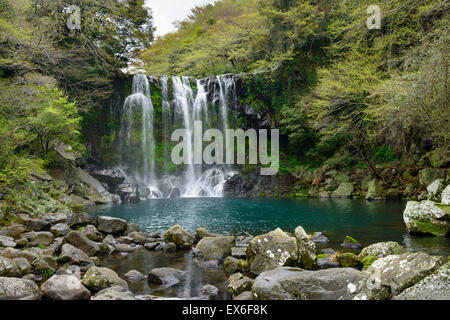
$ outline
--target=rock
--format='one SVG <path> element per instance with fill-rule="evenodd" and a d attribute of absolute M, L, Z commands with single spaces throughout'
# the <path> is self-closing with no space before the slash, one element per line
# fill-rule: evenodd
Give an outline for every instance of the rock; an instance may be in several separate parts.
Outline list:
<path fill-rule="evenodd" d="M 402 246 L 395 242 L 382 242 L 380 243 L 376 243 L 364 248 L 358 256 L 358 260 L 364 265 L 364 268 L 368 268 L 373 262 L 380 258 L 386 257 L 390 255 L 396 255 L 403 254 L 407 252 Z"/>
<path fill-rule="evenodd" d="M 246 277 L 240 273 L 236 273 L 232 275 L 231 275 L 228 280 L 228 287 L 227 285 L 228 290 L 232 295 L 236 296 L 246 291 L 251 291 L 253 284 L 254 280 L 250 279 L 251 278 Z"/>
<path fill-rule="evenodd" d="M 5 257 L 11 260 L 15 259 L 16 258 L 25 258 L 30 263 L 34 261 L 37 257 L 38 256 L 34 253 L 29 251 L 18 250 L 13 248 L 6 248 L 1 252 L 1 256 Z"/>
<path fill-rule="evenodd" d="M 148 242 L 147 238 L 142 234 L 140 232 L 136 232 L 136 231 L 128 234 L 128 237 L 131 238 L 133 243 L 144 245 Z"/>
<path fill-rule="evenodd" d="M 219 294 L 219 290 L 217 287 L 208 284 L 208 285 L 203 286 L 200 291 L 203 297 L 205 297 L 209 299 L 210 300 L 215 300 L 218 298 Z"/>
<path fill-rule="evenodd" d="M 426 277 L 416 284 L 408 288 L 398 295 L 393 298 L 395 300 L 450 300 L 450 263 L 447 263 L 432 274 Z"/>
<path fill-rule="evenodd" d="M 235 273 L 240 272 L 247 272 L 249 271 L 249 267 L 248 262 L 247 260 L 238 259 L 230 256 L 225 259 L 224 264 L 225 273 L 227 277 Z"/>
<path fill-rule="evenodd" d="M 45 219 L 28 219 L 26 222 L 27 229 L 31 231 L 49 231 L 50 227 L 51 227 L 51 223 L 49 220 Z"/>
<path fill-rule="evenodd" d="M 123 203 L 136 203 L 140 202 L 140 198 L 139 191 L 138 192 L 139 186 L 136 184 L 121 184 L 116 187 L 115 193 L 119 196 Z"/>
<path fill-rule="evenodd" d="M 149 284 L 156 285 L 159 287 L 167 288 L 176 285 L 184 280 L 186 276 L 186 272 L 177 269 L 171 268 L 156 268 L 151 270 L 147 277 Z"/>
<path fill-rule="evenodd" d="M 344 182 L 339 185 L 339 188 L 332 192 L 331 197 L 334 198 L 351 198 L 354 190 L 354 187 L 352 182 Z"/>
<path fill-rule="evenodd" d="M 339 268 L 340 266 L 339 262 L 333 261 L 335 256 L 330 254 L 322 254 L 317 256 L 317 265 L 318 269 L 324 269 L 335 268 Z"/>
<path fill-rule="evenodd" d="M 226 258 L 231 255 L 231 249 L 235 242 L 235 238 L 231 236 L 226 237 L 222 236 L 220 237 L 207 237 L 202 239 L 197 245 L 193 252 L 195 258 L 201 261 L 206 261 L 217 260 L 218 264 L 222 264 Z"/>
<path fill-rule="evenodd" d="M 193 237 L 183 228 L 179 225 L 175 225 L 167 231 L 164 235 L 164 239 L 166 243 L 175 243 L 178 249 L 190 249 L 192 246 Z"/>
<path fill-rule="evenodd" d="M 329 239 L 321 232 L 314 232 L 314 234 L 312 236 L 312 240 L 316 243 L 328 243 L 329 241 Z"/>
<path fill-rule="evenodd" d="M 146 243 L 144 246 L 145 249 L 151 251 L 155 250 L 159 245 L 160 247 L 160 243 L 158 242 L 153 242 L 149 243 Z M 174 244 L 172 245 L 175 245 L 175 252 L 176 250 L 176 245 Z"/>
<path fill-rule="evenodd" d="M 133 243 L 133 239 L 129 237 L 121 236 L 123 237 L 119 237 L 117 240 L 119 243 L 124 244 L 131 244 Z"/>
<path fill-rule="evenodd" d="M 78 277 L 79 280 L 80 278 L 81 272 L 81 268 L 78 266 L 74 265 L 70 265 L 68 266 L 64 266 L 59 269 L 55 272 L 55 275 L 72 275 Z"/>
<path fill-rule="evenodd" d="M 236 242 L 235 246 L 238 247 L 243 247 L 247 248 L 249 244 L 253 239 L 253 237 L 249 236 L 239 236 L 237 237 L 236 238 Z"/>
<path fill-rule="evenodd" d="M 31 271 L 31 265 L 26 258 L 15 258 L 12 260 L 15 265 L 16 265 L 20 272 L 20 276 L 21 274 L 22 276 L 30 273 Z"/>
<path fill-rule="evenodd" d="M 220 236 L 222 235 L 214 234 L 210 233 L 208 230 L 202 227 L 196 230 L 195 238 L 194 239 L 195 243 L 197 243 L 201 240 L 206 237 L 215 237 Z"/>
<path fill-rule="evenodd" d="M 125 175 L 123 174 L 121 170 L 117 169 L 106 169 L 102 170 L 98 170 L 91 173 L 93 177 L 102 182 L 107 184 L 110 191 L 114 193 L 115 191 L 117 186 L 123 184 L 126 179 Z"/>
<path fill-rule="evenodd" d="M 97 293 L 92 299 L 93 300 L 108 301 L 126 301 L 137 300 L 133 294 L 133 293 L 120 286 L 113 286 L 113 287 L 102 290 Z"/>
<path fill-rule="evenodd" d="M 115 246 L 117 243 L 116 239 L 111 235 L 107 235 L 103 240 L 103 243 L 106 244 L 110 245 Z"/>
<path fill-rule="evenodd" d="M 36 275 L 30 273 L 30 274 L 25 275 L 21 278 L 24 280 L 29 280 L 35 282 L 37 282 L 37 278 Z"/>
<path fill-rule="evenodd" d="M 129 235 L 131 233 L 135 232 L 139 232 L 139 229 L 137 224 L 133 223 L 128 223 L 127 226 L 125 233 L 125 235 Z"/>
<path fill-rule="evenodd" d="M 112 270 L 107 268 L 99 267 L 94 266 L 89 269 L 85 275 L 82 281 L 83 285 L 84 285 L 90 290 L 98 291 L 114 286 L 120 286 L 128 289 L 128 285 L 126 281 L 120 278 L 117 273 Z"/>
<path fill-rule="evenodd" d="M 296 238 L 290 236 L 278 228 L 275 230 L 263 235 L 255 237 L 250 243 L 248 249 L 247 254 L 249 258 L 250 269 L 253 274 L 257 275 L 265 271 L 277 268 L 283 266 L 296 265 L 298 262 L 298 251 Z"/>
<path fill-rule="evenodd" d="M 304 228 L 300 226 L 295 229 L 295 236 L 297 240 L 298 255 L 299 259 L 299 266 L 306 269 L 311 270 L 315 269 L 317 267 L 316 248 L 315 244 L 311 237 L 305 232 Z"/>
<path fill-rule="evenodd" d="M 120 243 L 121 244 L 117 244 L 115 248 L 115 251 L 121 253 L 128 253 L 136 251 L 136 248 L 131 246 L 131 245 Z"/>
<path fill-rule="evenodd" d="M 409 232 L 423 233 L 438 236 L 446 235 L 450 230 L 450 207 L 437 204 L 431 201 L 423 201 L 421 202 L 409 201 L 404 212 L 403 217 L 407 228 Z"/>
<path fill-rule="evenodd" d="M 70 244 L 64 244 L 62 247 L 61 253 L 59 257 L 58 258 L 58 262 L 61 263 L 67 263 L 77 265 L 81 267 L 85 267 L 92 266 L 94 265 L 94 261 L 85 253 L 81 250 L 77 248 Z"/>
<path fill-rule="evenodd" d="M 386 199 L 385 192 L 383 186 L 376 178 L 368 183 L 368 190 L 366 196 L 366 200 L 382 200 Z"/>
<path fill-rule="evenodd" d="M 390 287 L 391 291 L 394 296 L 399 294 L 404 290 L 412 286 L 435 271 L 440 267 L 447 262 L 447 257 L 431 256 L 422 252 L 418 252 L 416 253 L 407 253 L 399 255 L 391 255 L 377 260 L 367 269 L 367 273 L 375 276 L 382 284 Z"/>
<path fill-rule="evenodd" d="M 39 288 L 36 283 L 30 280 L 23 279 L 17 278 L 12 278 L 0 277 L 0 300 L 39 300 L 41 296 Z"/>
<path fill-rule="evenodd" d="M 99 216 L 98 218 L 97 216 L 98 224 L 98 229 L 99 231 L 107 234 L 118 235 L 123 235 L 126 229 L 128 224 L 126 220 L 111 217 Z"/>
<path fill-rule="evenodd" d="M 238 259 L 245 259 L 246 257 L 246 253 L 247 249 L 244 247 L 233 247 L 231 250 L 231 256 Z"/>
<path fill-rule="evenodd" d="M 282 267 L 262 273 L 256 278 L 252 290 L 254 297 L 259 300 L 341 300 L 364 299 L 370 300 L 377 299 L 385 299 L 389 297 L 389 292 L 383 287 L 371 290 L 367 289 L 368 275 L 362 272 L 352 268 L 337 268 L 315 271 L 308 271 L 297 268 Z"/>
<path fill-rule="evenodd" d="M 349 252 L 345 252 L 347 253 L 342 253 L 338 255 L 338 259 L 341 267 L 346 268 L 354 268 L 361 269 L 363 265 L 359 260 L 358 256 L 356 254 Z"/>
<path fill-rule="evenodd" d="M 70 228 L 67 224 L 63 223 L 59 223 L 51 227 L 50 231 L 52 232 L 54 236 L 59 237 L 66 235 L 70 230 Z"/>
<path fill-rule="evenodd" d="M 91 224 L 96 226 L 97 225 L 97 221 L 92 217 L 86 213 L 73 213 L 75 214 L 71 214 L 68 218 L 67 224 L 73 229 L 77 229 Z"/>
<path fill-rule="evenodd" d="M 420 184 L 424 186 L 428 186 L 436 180 L 436 179 L 443 178 L 443 172 L 437 169 L 431 168 L 426 168 L 420 171 L 419 172 L 419 178 Z"/>
<path fill-rule="evenodd" d="M 22 225 L 11 225 L 13 226 L 5 227 L 0 230 L 0 236 L 16 239 L 20 238 L 20 237 L 25 231 L 26 230 L 24 226 Z"/>
<path fill-rule="evenodd" d="M 349 236 L 346 236 L 343 243 L 342 242 L 341 247 L 352 249 L 361 249 L 362 247 L 362 245 L 353 238 Z"/>
<path fill-rule="evenodd" d="M 450 205 L 450 185 L 448 185 L 444 190 L 442 193 L 441 198 L 441 203 L 446 205 Z"/>
<path fill-rule="evenodd" d="M 26 238 L 23 238 L 15 240 L 16 244 L 20 247 L 26 247 L 28 243 L 28 240 Z"/>
<path fill-rule="evenodd" d="M 144 279 L 145 279 L 145 275 L 144 275 L 140 272 L 136 270 L 132 270 L 128 272 L 127 272 L 124 276 L 125 279 L 131 282 L 138 282 Z"/>
<path fill-rule="evenodd" d="M 40 271 L 44 271 L 44 272 L 52 270 L 53 272 L 56 270 L 57 266 L 56 260 L 53 256 L 47 255 L 43 254 L 45 255 L 39 255 L 37 259 L 32 262 L 32 266 L 33 266 L 35 270 Z"/>
<path fill-rule="evenodd" d="M 64 242 L 70 244 L 86 253 L 89 256 L 97 256 L 104 255 L 109 253 L 109 248 L 105 244 L 93 241 L 88 239 L 85 235 L 80 232 L 70 231 L 64 238 Z"/>
<path fill-rule="evenodd" d="M 402 198 L 402 194 L 400 190 L 395 188 L 391 188 L 387 190 L 386 195 L 386 199 L 391 200 L 398 200 Z"/>
<path fill-rule="evenodd" d="M 9 248 L 13 248 L 17 246 L 17 244 L 14 240 L 14 239 L 10 237 L 0 236 L 0 247 Z"/>
<path fill-rule="evenodd" d="M 22 235 L 29 240 L 29 245 L 33 246 L 37 246 L 41 245 L 45 246 L 49 245 L 53 242 L 54 238 L 53 234 L 50 232 L 29 232 Z"/>
<path fill-rule="evenodd" d="M 54 275 L 44 283 L 41 287 L 41 289 L 45 296 L 53 300 L 89 300 L 91 296 L 91 292 L 85 288 L 82 284 L 80 280 L 76 276 L 72 275 Z"/>
<path fill-rule="evenodd" d="M 181 192 L 179 188 L 173 188 L 170 193 L 169 196 L 169 198 L 173 199 L 176 198 L 180 198 L 181 196 Z"/>
<path fill-rule="evenodd" d="M 437 179 L 427 187 L 428 196 L 428 200 L 433 201 L 439 201 L 441 198 L 442 191 L 443 191 L 445 187 L 443 179 Z"/>
<path fill-rule="evenodd" d="M 254 300 L 253 297 L 253 293 L 250 291 L 246 291 L 235 297 L 234 298 L 233 300 L 240 301 L 250 301 Z"/>
<path fill-rule="evenodd" d="M 173 243 L 161 243 L 154 249 L 157 251 L 161 251 L 169 253 L 172 253 L 177 251 L 177 246 Z"/>
<path fill-rule="evenodd" d="M 18 277 L 22 276 L 21 271 L 15 263 L 11 260 L 2 256 L 0 256 L 0 277 Z"/>
<path fill-rule="evenodd" d="M 104 237 L 102 233 L 100 233 L 94 225 L 88 225 L 80 232 L 84 235 L 90 240 L 97 242 L 102 242 Z"/>

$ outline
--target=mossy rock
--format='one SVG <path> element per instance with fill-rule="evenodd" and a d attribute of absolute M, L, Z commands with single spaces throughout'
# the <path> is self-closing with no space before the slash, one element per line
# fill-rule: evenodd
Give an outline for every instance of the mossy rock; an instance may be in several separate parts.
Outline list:
<path fill-rule="evenodd" d="M 348 268 L 348 267 L 355 268 L 362 268 L 363 265 L 359 260 L 358 256 L 356 254 L 349 252 L 345 252 L 347 253 L 343 253 L 337 254 L 337 258 L 341 266 L 341 267 Z"/>

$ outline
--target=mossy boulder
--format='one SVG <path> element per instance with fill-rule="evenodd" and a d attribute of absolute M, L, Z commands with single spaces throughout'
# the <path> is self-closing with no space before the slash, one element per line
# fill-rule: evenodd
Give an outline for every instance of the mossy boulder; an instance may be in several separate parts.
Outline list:
<path fill-rule="evenodd" d="M 354 190 L 354 187 L 352 182 L 342 182 L 336 190 L 332 192 L 331 197 L 334 198 L 351 198 Z"/>
<path fill-rule="evenodd" d="M 373 244 L 363 249 L 358 256 L 358 260 L 363 264 L 364 268 L 368 268 L 373 262 L 381 258 L 391 255 L 396 255 L 403 254 L 407 252 L 405 248 L 395 242 L 390 241 L 388 242 L 382 242 Z"/>
<path fill-rule="evenodd" d="M 444 178 L 444 172 L 438 169 L 430 168 L 426 168 L 420 171 L 419 172 L 419 180 L 421 185 L 426 186 L 430 185 L 435 180 L 440 178 Z"/>
<path fill-rule="evenodd" d="M 382 200 L 386 199 L 386 196 L 385 191 L 380 181 L 376 179 L 374 179 L 368 183 L 368 190 L 366 194 L 366 200 Z"/>
<path fill-rule="evenodd" d="M 93 266 L 88 270 L 83 278 L 82 283 L 85 286 L 90 290 L 99 291 L 107 288 L 112 287 L 117 285 L 128 289 L 128 285 L 126 281 L 120 278 L 116 272 L 112 270 L 107 268 L 97 267 Z"/>
<path fill-rule="evenodd" d="M 190 249 L 192 246 L 193 238 L 184 228 L 179 225 L 176 225 L 172 227 L 164 234 L 164 239 L 166 243 L 175 243 L 178 249 Z"/>
<path fill-rule="evenodd" d="M 235 257 L 230 256 L 225 259 L 224 266 L 226 276 L 228 277 L 233 274 L 239 272 L 244 272 L 244 273 L 249 271 L 249 265 L 248 260 L 240 259 L 235 258 Z"/>
<path fill-rule="evenodd" d="M 207 237 L 202 239 L 197 245 L 194 250 L 194 257 L 199 260 L 204 262 L 207 261 L 217 261 L 218 264 L 222 264 L 227 257 L 231 255 L 231 249 L 235 243 L 235 237 L 231 236 L 223 237 Z"/>
<path fill-rule="evenodd" d="M 358 269 L 362 267 L 362 263 L 360 261 L 358 257 L 355 253 L 347 252 L 343 253 L 338 253 L 337 258 L 341 267 L 348 268 L 358 268 Z"/>
<path fill-rule="evenodd" d="M 298 255 L 298 260 L 299 266 L 304 268 L 310 270 L 316 269 L 317 266 L 316 247 L 315 243 L 311 236 L 306 233 L 302 226 L 300 226 L 295 229 L 295 237 L 297 241 Z"/>
<path fill-rule="evenodd" d="M 406 226 L 409 232 L 421 233 L 426 234 L 431 234 L 437 236 L 442 236 L 448 234 L 450 230 L 450 206 L 437 204 L 431 201 L 424 201 L 420 202 L 410 201 L 407 205 L 403 215 Z"/>
<path fill-rule="evenodd" d="M 228 280 L 228 286 L 227 286 L 229 293 L 233 295 L 234 296 L 236 296 L 246 291 L 251 291 L 253 284 L 254 280 L 251 279 L 247 277 L 240 273 L 236 273 L 232 275 L 231 275 Z"/>
<path fill-rule="evenodd" d="M 443 179 L 437 179 L 427 187 L 428 196 L 428 200 L 433 201 L 440 201 L 442 192 L 444 189 L 445 188 L 444 181 Z"/>

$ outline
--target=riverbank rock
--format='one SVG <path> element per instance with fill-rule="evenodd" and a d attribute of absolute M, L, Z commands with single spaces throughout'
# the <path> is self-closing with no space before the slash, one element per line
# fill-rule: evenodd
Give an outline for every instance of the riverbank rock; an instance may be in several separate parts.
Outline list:
<path fill-rule="evenodd" d="M 308 271 L 297 268 L 281 267 L 263 273 L 256 278 L 252 290 L 254 297 L 259 300 L 343 300 L 362 299 L 366 300 L 379 299 L 388 299 L 389 293 L 384 286 L 377 289 L 370 289 L 367 285 L 369 278 L 367 274 L 352 268 L 338 268 L 315 271 Z"/>
<path fill-rule="evenodd" d="M 153 246 L 155 246 L 154 250 L 156 251 L 160 251 L 168 253 L 173 253 L 177 251 L 177 247 L 175 243 L 161 243 L 155 242 L 157 243 L 153 244 L 150 246 L 146 245 L 146 248 L 149 249 L 153 248 Z M 155 245 L 156 244 L 156 247 Z"/>
<path fill-rule="evenodd" d="M 208 285 L 203 286 L 200 291 L 202 296 L 208 299 L 209 300 L 216 300 L 219 296 L 219 289 L 216 287 L 212 285 L 208 284 Z"/>
<path fill-rule="evenodd" d="M 249 270 L 249 265 L 247 260 L 239 259 L 230 256 L 225 259 L 224 266 L 226 276 L 228 277 L 233 274 L 239 272 L 248 272 Z"/>
<path fill-rule="evenodd" d="M 130 301 L 137 300 L 133 294 L 133 293 L 123 287 L 119 286 L 113 286 L 113 287 L 102 290 L 97 293 L 91 300 L 106 301 Z"/>
<path fill-rule="evenodd" d="M 186 272 L 184 271 L 172 268 L 156 268 L 151 270 L 147 277 L 149 284 L 155 285 L 159 287 L 167 288 L 176 285 L 184 280 L 186 276 Z"/>
<path fill-rule="evenodd" d="M 68 243 L 81 250 L 89 256 L 93 256 L 104 255 L 109 252 L 109 248 L 105 244 L 93 241 L 88 239 L 85 235 L 80 232 L 74 231 L 70 231 L 64 238 L 64 243 Z"/>
<path fill-rule="evenodd" d="M 20 250 L 12 248 L 7 248 L 0 252 L 0 256 L 2 256 L 12 260 L 16 258 L 24 258 L 30 263 L 37 259 L 37 254 L 33 253 L 34 252 Z"/>
<path fill-rule="evenodd" d="M 351 198 L 354 191 L 354 186 L 352 182 L 344 182 L 340 184 L 338 188 L 331 193 L 331 198 L 341 198 L 346 199 Z"/>
<path fill-rule="evenodd" d="M 87 225 L 91 224 L 96 226 L 97 225 L 97 221 L 87 213 L 72 213 L 74 214 L 70 214 L 68 218 L 67 223 L 72 229 L 76 229 L 87 226 Z"/>
<path fill-rule="evenodd" d="M 100 232 L 98 230 L 94 225 L 88 225 L 82 229 L 81 233 L 87 238 L 92 241 L 98 242 L 102 242 L 104 238 L 103 234 Z"/>
<path fill-rule="evenodd" d="M 247 251 L 246 247 L 232 247 L 231 252 L 231 256 L 238 259 L 245 259 L 247 254 L 246 251 Z"/>
<path fill-rule="evenodd" d="M 376 243 L 364 248 L 358 256 L 359 261 L 362 263 L 364 268 L 368 268 L 373 262 L 381 258 L 386 257 L 392 255 L 398 255 L 402 254 L 407 253 L 406 249 L 397 243 L 390 241 L 386 242 Z"/>
<path fill-rule="evenodd" d="M 24 233 L 23 236 L 29 241 L 29 245 L 32 246 L 40 246 L 38 245 L 46 246 L 50 245 L 53 242 L 54 238 L 53 234 L 50 232 L 30 232 L 28 233 Z"/>
<path fill-rule="evenodd" d="M 98 170 L 91 173 L 92 176 L 101 182 L 107 184 L 109 191 L 115 193 L 116 189 L 116 187 L 124 182 L 126 178 L 122 171 L 118 169 L 106 169 L 102 170 Z"/>
<path fill-rule="evenodd" d="M 279 228 L 266 234 L 255 237 L 250 243 L 248 247 L 247 255 L 249 258 L 250 270 L 253 274 L 258 275 L 265 271 L 288 265 L 296 265 L 298 262 L 298 251 L 296 238 L 289 236 Z"/>
<path fill-rule="evenodd" d="M 305 269 L 312 270 L 317 268 L 316 246 L 311 236 L 308 235 L 303 228 L 300 226 L 295 229 L 295 237 L 297 241 L 298 255 L 298 260 L 299 266 Z"/>
<path fill-rule="evenodd" d="M 393 298 L 395 300 L 450 300 L 450 263 L 447 263 L 440 268 L 432 274 L 426 277 L 416 284 L 408 288 L 398 295 Z"/>
<path fill-rule="evenodd" d="M 409 201 L 403 215 L 404 221 L 409 232 L 414 232 L 418 233 L 431 234 L 437 236 L 442 236 L 447 234 L 450 230 L 450 206 L 442 205 L 437 204 L 431 201 L 423 201 L 421 202 Z"/>
<path fill-rule="evenodd" d="M 64 244 L 62 247 L 60 256 L 58 258 L 58 262 L 63 264 L 67 263 L 72 265 L 77 265 L 84 268 L 94 265 L 94 261 L 85 253 L 81 250 L 77 248 L 70 244 Z"/>
<path fill-rule="evenodd" d="M 123 203 L 138 203 L 140 202 L 139 187 L 137 184 L 121 184 L 116 187 L 115 192 L 120 198 Z"/>
<path fill-rule="evenodd" d="M 0 256 L 0 277 L 19 277 L 21 276 L 21 272 L 20 270 L 14 261 L 4 257 Z"/>
<path fill-rule="evenodd" d="M 14 248 L 18 245 L 17 244 L 12 237 L 0 236 L 0 247 L 7 248 Z"/>
<path fill-rule="evenodd" d="M 416 253 L 407 253 L 400 255 L 391 255 L 377 260 L 367 269 L 367 273 L 374 276 L 382 285 L 389 286 L 393 295 L 398 295 L 404 290 L 414 285 L 427 276 L 431 274 L 447 262 L 447 258 L 438 256 L 431 256 L 422 252 L 418 252 Z"/>
<path fill-rule="evenodd" d="M 219 265 L 223 263 L 227 257 L 231 255 L 231 249 L 235 243 L 235 237 L 231 236 L 223 236 L 219 237 L 207 237 L 202 239 L 197 245 L 194 249 L 194 257 L 199 260 L 204 262 L 211 261 L 216 261 Z"/>
<path fill-rule="evenodd" d="M 344 268 L 352 268 L 361 269 L 363 265 L 362 264 L 359 260 L 358 256 L 354 253 L 350 252 L 344 252 L 346 253 L 341 253 L 336 256 L 339 261 L 340 266 Z"/>
<path fill-rule="evenodd" d="M 441 203 L 446 205 L 450 205 L 450 185 L 448 185 L 444 190 L 442 193 L 441 198 Z"/>
<path fill-rule="evenodd" d="M 215 237 L 220 236 L 222 235 L 214 234 L 210 233 L 206 228 L 201 227 L 197 229 L 196 232 L 194 239 L 195 243 L 197 243 L 201 240 L 206 237 Z"/>
<path fill-rule="evenodd" d="M 84 285 L 90 290 L 99 291 L 116 285 L 121 286 L 128 289 L 128 285 L 126 281 L 120 278 L 117 273 L 110 269 L 102 267 L 98 267 L 94 266 L 89 269 L 83 278 L 82 283 Z"/>
<path fill-rule="evenodd" d="M 70 227 L 67 224 L 63 223 L 58 223 L 60 224 L 56 224 L 51 227 L 50 230 L 52 232 L 55 237 L 61 237 L 65 235 L 70 231 Z"/>
<path fill-rule="evenodd" d="M 18 225 L 14 225 L 7 227 L 3 227 L 0 231 L 0 236 L 9 237 L 9 238 L 18 239 L 21 237 L 22 233 L 24 233 L 26 230 L 24 226 L 20 224 Z"/>
<path fill-rule="evenodd" d="M 368 183 L 368 190 L 366 196 L 366 200 L 385 200 L 386 198 L 385 191 L 380 181 L 376 179 L 374 179 Z"/>
<path fill-rule="evenodd" d="M 233 296 L 237 296 L 242 293 L 246 291 L 251 291 L 252 289 L 253 284 L 254 280 L 244 276 L 244 275 L 240 273 L 236 273 L 232 275 L 231 275 L 228 280 L 228 286 L 227 286 L 229 293 L 233 295 Z"/>
<path fill-rule="evenodd" d="M 44 283 L 41 287 L 41 289 L 45 296 L 53 300 L 89 300 L 91 296 L 90 292 L 87 288 L 83 286 L 80 280 L 76 276 L 72 275 L 54 275 Z"/>
<path fill-rule="evenodd" d="M 428 196 L 428 200 L 433 201 L 439 202 L 441 199 L 441 194 L 445 187 L 443 179 L 436 179 L 435 181 L 428 186 L 427 187 Z"/>
<path fill-rule="evenodd" d="M 36 283 L 30 280 L 23 279 L 17 278 L 12 278 L 0 277 L 0 300 L 40 300 L 41 294 L 39 288 Z"/>
<path fill-rule="evenodd" d="M 178 249 L 190 249 L 192 246 L 193 237 L 182 227 L 180 225 L 176 225 L 172 227 L 164 234 L 164 239 L 166 243 L 175 243 Z"/>
<path fill-rule="evenodd" d="M 441 170 L 432 168 L 426 168 L 420 171 L 419 172 L 419 180 L 421 185 L 426 186 L 430 185 L 434 181 L 439 178 L 443 178 L 443 173 Z"/>
<path fill-rule="evenodd" d="M 352 237 L 350 236 L 346 236 L 343 243 L 342 242 L 341 247 L 352 249 L 361 249 L 362 247 L 362 245 L 356 240 Z"/>
<path fill-rule="evenodd" d="M 98 226 L 98 231 L 102 232 L 106 234 L 110 234 L 118 236 L 123 235 L 127 227 L 127 221 L 117 218 L 103 216 L 99 216 L 98 218 L 97 216 Z"/>
<path fill-rule="evenodd" d="M 314 232 L 312 236 L 312 240 L 316 243 L 320 243 L 323 244 L 328 243 L 330 242 L 327 236 L 326 236 L 321 232 Z"/>
<path fill-rule="evenodd" d="M 144 275 L 140 272 L 136 270 L 132 270 L 128 272 L 123 276 L 126 280 L 127 280 L 131 282 L 138 282 L 144 279 L 145 279 L 145 275 Z"/>

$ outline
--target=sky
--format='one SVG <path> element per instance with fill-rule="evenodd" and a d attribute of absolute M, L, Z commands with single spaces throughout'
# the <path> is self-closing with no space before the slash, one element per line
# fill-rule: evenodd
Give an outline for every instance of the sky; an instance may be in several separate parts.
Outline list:
<path fill-rule="evenodd" d="M 161 36 L 171 32 L 175 31 L 176 29 L 173 23 L 176 21 L 181 21 L 185 19 L 189 14 L 191 10 L 194 6 L 207 4 L 208 3 L 212 3 L 216 0 L 146 0 L 146 5 L 152 9 L 153 14 L 154 26 L 157 28 L 156 33 L 157 36 Z"/>

